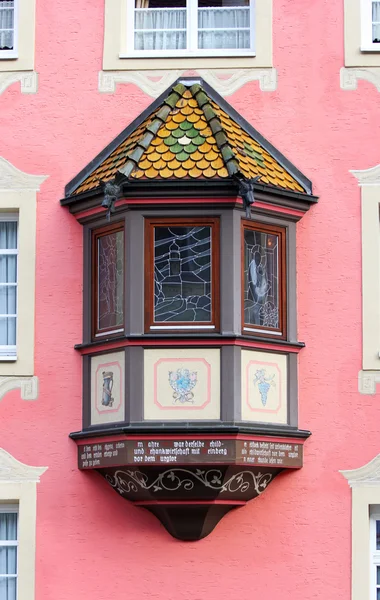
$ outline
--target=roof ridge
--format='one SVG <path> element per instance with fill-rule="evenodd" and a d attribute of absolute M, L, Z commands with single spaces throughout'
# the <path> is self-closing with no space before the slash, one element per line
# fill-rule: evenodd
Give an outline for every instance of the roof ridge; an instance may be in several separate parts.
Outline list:
<path fill-rule="evenodd" d="M 221 122 L 218 116 L 211 105 L 210 99 L 200 84 L 192 84 L 190 88 L 191 93 L 197 102 L 199 107 L 203 112 L 206 120 L 211 129 L 216 141 L 217 147 L 221 153 L 224 164 L 230 176 L 236 175 L 240 171 L 238 161 L 234 152 L 230 145 Z"/>

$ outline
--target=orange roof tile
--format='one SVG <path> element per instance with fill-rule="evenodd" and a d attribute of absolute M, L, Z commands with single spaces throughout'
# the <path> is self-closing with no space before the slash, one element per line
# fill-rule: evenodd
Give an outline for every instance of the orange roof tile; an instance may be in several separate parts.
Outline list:
<path fill-rule="evenodd" d="M 290 171 L 281 164 L 282 161 L 268 151 L 261 142 L 255 139 L 255 132 L 251 133 L 241 124 L 214 100 L 210 98 L 199 83 L 187 87 L 180 83 L 169 91 L 167 98 L 146 118 L 114 149 L 101 162 L 71 193 L 71 195 L 98 188 L 101 183 L 113 180 L 118 172 L 132 180 L 203 179 L 227 178 L 239 173 L 249 179 L 260 177 L 259 182 L 294 192 L 307 193 L 308 191 Z"/>

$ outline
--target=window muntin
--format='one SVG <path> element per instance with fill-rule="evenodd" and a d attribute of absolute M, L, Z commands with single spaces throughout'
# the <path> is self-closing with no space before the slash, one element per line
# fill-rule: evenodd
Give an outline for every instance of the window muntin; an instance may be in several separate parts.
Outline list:
<path fill-rule="evenodd" d="M 286 337 L 286 273 L 285 262 L 286 258 L 285 237 L 285 232 L 284 228 L 263 225 L 258 223 L 243 222 L 242 229 L 242 328 L 244 333 Z"/>
<path fill-rule="evenodd" d="M 3 600 L 16 600 L 17 592 L 17 582 L 18 526 L 18 511 L 17 506 L 11 505 L 0 505 L 0 598 Z"/>
<path fill-rule="evenodd" d="M 124 225 L 119 223 L 93 231 L 93 330 L 95 337 L 124 331 Z"/>
<path fill-rule="evenodd" d="M 162 219 L 149 219 L 146 223 L 146 277 L 145 318 L 147 331 L 171 329 L 215 330 L 218 326 L 219 296 L 217 285 L 219 281 L 219 223 L 217 219 L 198 219 L 174 219 L 169 221 Z"/>
<path fill-rule="evenodd" d="M 254 0 L 166 0 L 162 2 L 157 0 L 127 0 L 127 56 L 187 56 L 254 55 Z"/>
<path fill-rule="evenodd" d="M 17 58 L 17 37 L 16 18 L 17 0 L 0 0 L 0 59 L 7 58 Z"/>
<path fill-rule="evenodd" d="M 17 282 L 18 260 L 18 223 L 17 216 L 0 215 L 0 359 L 6 357 L 16 357 L 17 304 Z"/>

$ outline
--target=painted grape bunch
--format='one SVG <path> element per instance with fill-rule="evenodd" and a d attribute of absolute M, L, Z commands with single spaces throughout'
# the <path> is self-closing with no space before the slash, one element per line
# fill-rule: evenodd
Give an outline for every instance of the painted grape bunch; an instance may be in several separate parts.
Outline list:
<path fill-rule="evenodd" d="M 263 369 L 256 370 L 253 383 L 258 386 L 261 398 L 261 401 L 264 407 L 266 406 L 268 398 L 268 393 L 271 387 L 276 387 L 275 380 L 274 381 L 275 376 L 274 374 L 270 376 L 266 376 L 266 371 L 267 370 Z"/>
<path fill-rule="evenodd" d="M 189 369 L 184 368 L 182 369 L 178 369 L 175 371 L 169 371 L 169 381 L 170 385 L 174 391 L 173 395 L 174 403 L 180 402 L 182 404 L 187 403 L 194 403 L 194 395 L 192 391 L 191 391 L 195 386 L 197 382 L 197 372 L 190 372 Z"/>

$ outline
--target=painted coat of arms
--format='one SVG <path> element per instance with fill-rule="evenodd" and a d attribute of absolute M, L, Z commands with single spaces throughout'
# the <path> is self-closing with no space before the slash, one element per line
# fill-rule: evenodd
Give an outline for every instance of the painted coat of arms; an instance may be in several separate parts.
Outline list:
<path fill-rule="evenodd" d="M 195 386 L 197 382 L 197 372 L 190 372 L 189 369 L 184 368 L 174 371 L 169 371 L 169 381 L 170 385 L 174 391 L 173 395 L 174 403 L 180 402 L 181 404 L 188 403 L 194 403 L 194 394 L 192 390 Z"/>
<path fill-rule="evenodd" d="M 259 393 L 260 391 L 261 401 L 264 407 L 266 406 L 268 397 L 268 393 L 271 387 L 276 387 L 275 378 L 275 374 L 267 377 L 265 369 L 257 369 L 255 373 L 254 379 L 253 381 L 254 385 L 258 384 Z"/>

